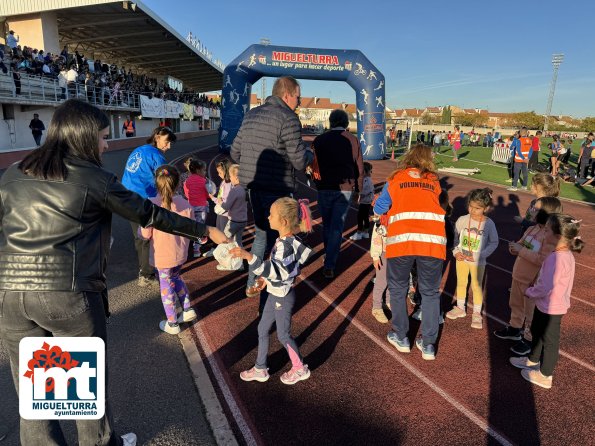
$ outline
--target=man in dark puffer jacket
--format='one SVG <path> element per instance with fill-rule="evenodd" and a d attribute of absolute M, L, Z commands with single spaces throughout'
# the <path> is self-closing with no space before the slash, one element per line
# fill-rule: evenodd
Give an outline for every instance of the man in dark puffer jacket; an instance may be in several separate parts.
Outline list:
<path fill-rule="evenodd" d="M 248 191 L 255 223 L 255 237 L 252 247 L 251 254 L 263 259 L 266 252 L 272 248 L 277 234 L 270 229 L 268 219 L 272 203 L 279 198 L 292 195 L 296 188 L 295 170 L 304 171 L 313 159 L 313 155 L 301 138 L 301 124 L 295 112 L 300 103 L 300 85 L 293 77 L 280 77 L 273 86 L 272 96 L 268 97 L 263 105 L 249 111 L 245 116 L 231 149 L 231 158 L 240 165 L 239 176 L 240 182 Z M 261 294 L 255 285 L 255 276 L 250 265 L 246 293 L 249 298 Z"/>

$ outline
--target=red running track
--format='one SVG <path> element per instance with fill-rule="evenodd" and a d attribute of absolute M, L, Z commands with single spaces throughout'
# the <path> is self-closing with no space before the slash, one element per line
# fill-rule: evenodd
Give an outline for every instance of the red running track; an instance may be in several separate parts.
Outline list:
<path fill-rule="evenodd" d="M 447 320 L 440 333 L 436 361 L 424 361 L 415 347 L 410 354 L 398 353 L 385 339 L 390 324 L 380 324 L 370 315 L 373 271 L 366 241 L 354 242 L 346 240 L 355 230 L 355 210 L 348 215 L 336 279 L 329 282 L 322 277 L 322 249 L 320 224 L 304 241 L 315 250 L 296 285 L 297 300 L 292 331 L 312 372 L 311 379 L 292 386 L 283 385 L 278 378 L 290 365 L 287 355 L 272 333 L 269 361 L 271 379 L 265 383 L 244 383 L 238 373 L 254 365 L 257 343 L 257 299 L 244 298 L 246 274 L 217 272 L 214 259 L 196 259 L 186 264 L 184 276 L 192 290 L 193 302 L 201 317 L 190 329 L 200 351 L 209 358 L 211 376 L 240 443 L 270 445 L 324 445 L 467 444 L 592 444 L 595 437 L 593 375 L 595 371 L 593 333 L 595 302 L 591 289 L 595 268 L 591 261 L 595 252 L 595 214 L 593 207 L 564 201 L 565 211 L 584 221 L 582 235 L 588 246 L 578 259 L 572 306 L 562 323 L 561 355 L 554 377 L 554 387 L 549 391 L 530 385 L 521 378 L 519 370 L 508 364 L 510 342 L 499 340 L 491 333 L 509 318 L 508 297 L 513 260 L 504 241 L 518 238 L 519 228 L 511 219 L 526 209 L 532 197 L 523 191 L 512 194 L 498 186 L 493 187 L 497 205 L 490 216 L 496 223 L 502 242 L 486 270 L 484 330 L 471 329 L 470 318 Z M 465 195 L 471 189 L 484 186 L 476 181 L 458 177 L 442 177 L 454 207 L 453 221 L 465 212 Z M 374 161 L 374 181 L 379 188 L 395 165 L 392 161 Z M 448 310 L 456 280 L 453 268 L 448 268 L 444 278 L 443 308 Z M 302 182 L 298 196 L 310 198 L 314 217 L 318 218 L 315 191 Z M 410 339 L 418 332 L 419 323 L 411 319 Z M 218 156 L 214 151 L 200 153 L 204 160 Z M 243 240 L 249 246 L 254 235 L 248 230 Z"/>

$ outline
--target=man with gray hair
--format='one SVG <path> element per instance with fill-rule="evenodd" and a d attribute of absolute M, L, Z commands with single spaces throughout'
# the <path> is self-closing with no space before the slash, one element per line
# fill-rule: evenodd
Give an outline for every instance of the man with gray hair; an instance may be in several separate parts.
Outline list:
<path fill-rule="evenodd" d="M 300 84 L 292 77 L 280 77 L 275 82 L 272 92 L 263 105 L 247 112 L 232 146 L 231 157 L 240 166 L 239 175 L 240 184 L 247 189 L 255 224 L 255 236 L 250 253 L 262 259 L 273 246 L 277 235 L 276 231 L 271 230 L 268 219 L 271 205 L 279 198 L 290 196 L 296 191 L 296 170 L 303 172 L 313 159 L 313 155 L 301 137 L 301 124 L 295 110 L 300 104 Z M 260 294 L 260 288 L 255 283 L 254 267 L 250 265 L 246 293 L 247 297 L 254 297 Z M 261 300 L 261 310 L 265 304 Z"/>
<path fill-rule="evenodd" d="M 335 268 L 339 253 L 345 220 L 352 197 L 357 201 L 358 195 L 362 188 L 364 174 L 363 159 L 360 144 L 357 138 L 348 131 L 349 123 L 348 113 L 341 109 L 337 109 L 332 111 L 329 117 L 330 130 L 316 138 L 312 144 L 318 169 L 313 173 L 318 192 L 318 205 L 322 218 L 325 255 L 323 274 L 325 278 L 330 279 L 335 278 Z"/>

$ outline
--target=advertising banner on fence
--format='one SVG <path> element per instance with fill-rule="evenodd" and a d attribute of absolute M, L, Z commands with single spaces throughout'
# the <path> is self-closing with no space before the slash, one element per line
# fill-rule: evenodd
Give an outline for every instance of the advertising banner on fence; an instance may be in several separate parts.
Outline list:
<path fill-rule="evenodd" d="M 141 113 L 143 117 L 156 118 L 161 118 L 165 117 L 164 105 L 164 101 L 160 99 L 154 98 L 150 98 L 143 95 L 139 95 L 141 108 Z"/>

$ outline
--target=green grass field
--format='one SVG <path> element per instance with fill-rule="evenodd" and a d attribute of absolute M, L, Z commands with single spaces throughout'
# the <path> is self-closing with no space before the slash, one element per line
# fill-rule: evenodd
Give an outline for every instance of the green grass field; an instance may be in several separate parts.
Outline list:
<path fill-rule="evenodd" d="M 441 146 L 439 155 L 436 158 L 436 164 L 438 168 L 445 167 L 470 168 L 479 168 L 482 172 L 469 177 L 505 186 L 509 186 L 507 169 L 505 164 L 496 163 L 491 161 L 492 148 L 463 146 L 459 151 L 459 162 L 453 162 L 451 148 L 447 146 Z M 576 200 L 592 203 L 595 203 L 595 188 L 588 186 L 584 188 L 575 186 L 574 183 L 569 183 L 561 182 L 561 197 Z M 539 162 L 548 164 L 550 150 L 547 150 L 547 145 L 551 142 L 551 138 L 546 138 L 542 140 Z M 570 158 L 570 165 L 575 168 L 577 164 L 581 141 L 577 140 L 572 145 L 572 154 Z M 403 149 L 397 149 L 394 156 L 398 157 L 402 153 Z M 533 174 L 529 173 L 530 179 Z"/>

